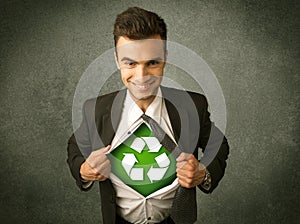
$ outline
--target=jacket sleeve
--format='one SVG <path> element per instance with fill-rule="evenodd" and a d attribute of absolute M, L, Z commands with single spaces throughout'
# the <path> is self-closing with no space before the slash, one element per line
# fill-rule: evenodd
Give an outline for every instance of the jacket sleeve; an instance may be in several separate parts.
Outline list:
<path fill-rule="evenodd" d="M 90 154 L 91 150 L 91 145 L 89 136 L 89 132 L 88 123 L 86 118 L 87 114 L 86 111 L 87 106 L 87 102 L 83 105 L 82 120 L 82 121 L 78 129 L 73 133 L 68 142 L 67 150 L 68 154 L 67 162 L 69 166 L 72 175 L 76 181 L 77 186 L 83 191 L 85 191 L 89 190 L 92 186 L 92 183 L 89 187 L 85 187 L 86 183 L 82 179 L 80 173 L 80 169 L 81 165 L 85 162 L 85 158 Z"/>
<path fill-rule="evenodd" d="M 218 129 L 210 119 L 210 114 L 208 111 L 208 104 L 206 98 L 202 96 L 202 111 L 200 119 L 200 131 L 199 146 L 202 148 L 203 154 L 201 161 L 204 160 L 203 162 L 209 172 L 211 176 L 211 187 L 207 190 L 203 189 L 200 184 L 199 187 L 203 192 L 207 193 L 211 193 L 218 185 L 218 184 L 224 175 L 226 166 L 226 161 L 228 157 L 229 151 L 229 146 L 226 138 L 222 132 Z"/>

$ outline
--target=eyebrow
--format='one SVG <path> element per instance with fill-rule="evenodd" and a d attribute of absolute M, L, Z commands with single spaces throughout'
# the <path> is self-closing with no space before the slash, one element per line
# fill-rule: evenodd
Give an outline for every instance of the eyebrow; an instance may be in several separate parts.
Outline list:
<path fill-rule="evenodd" d="M 120 60 L 123 61 L 129 61 L 136 62 L 136 61 L 132 59 L 127 57 L 124 57 Z M 146 61 L 162 61 L 164 60 L 160 57 L 158 57 L 154 58 Z"/>
<path fill-rule="evenodd" d="M 123 61 L 136 61 L 127 57 L 124 57 L 120 60 Z"/>

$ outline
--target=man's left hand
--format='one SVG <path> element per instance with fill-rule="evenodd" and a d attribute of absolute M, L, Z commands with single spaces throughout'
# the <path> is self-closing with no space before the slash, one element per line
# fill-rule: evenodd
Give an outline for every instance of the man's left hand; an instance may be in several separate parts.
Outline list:
<path fill-rule="evenodd" d="M 190 188 L 194 187 L 202 183 L 204 179 L 206 174 L 206 170 L 205 166 L 198 161 L 194 156 L 193 154 L 189 154 L 182 152 L 176 160 L 177 162 L 176 166 L 177 168 L 176 170 L 179 184 L 183 187 Z"/>

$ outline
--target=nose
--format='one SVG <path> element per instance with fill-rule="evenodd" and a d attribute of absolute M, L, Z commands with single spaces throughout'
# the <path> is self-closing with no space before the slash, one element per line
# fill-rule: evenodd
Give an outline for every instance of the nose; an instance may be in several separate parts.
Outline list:
<path fill-rule="evenodd" d="M 136 77 L 138 78 L 142 78 L 146 76 L 147 76 L 147 66 L 143 65 L 145 64 L 141 64 L 137 66 L 136 69 Z"/>

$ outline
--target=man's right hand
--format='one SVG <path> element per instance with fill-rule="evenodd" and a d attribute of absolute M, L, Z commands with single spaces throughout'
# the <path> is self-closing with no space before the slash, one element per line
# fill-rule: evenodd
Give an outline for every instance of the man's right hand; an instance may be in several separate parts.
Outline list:
<path fill-rule="evenodd" d="M 83 180 L 90 181 L 103 181 L 107 179 L 108 178 L 110 174 L 111 168 L 110 162 L 105 153 L 109 151 L 111 147 L 109 144 L 107 147 L 99 149 L 100 150 L 93 151 L 83 164 L 81 165 L 80 170 L 81 177 Z"/>

